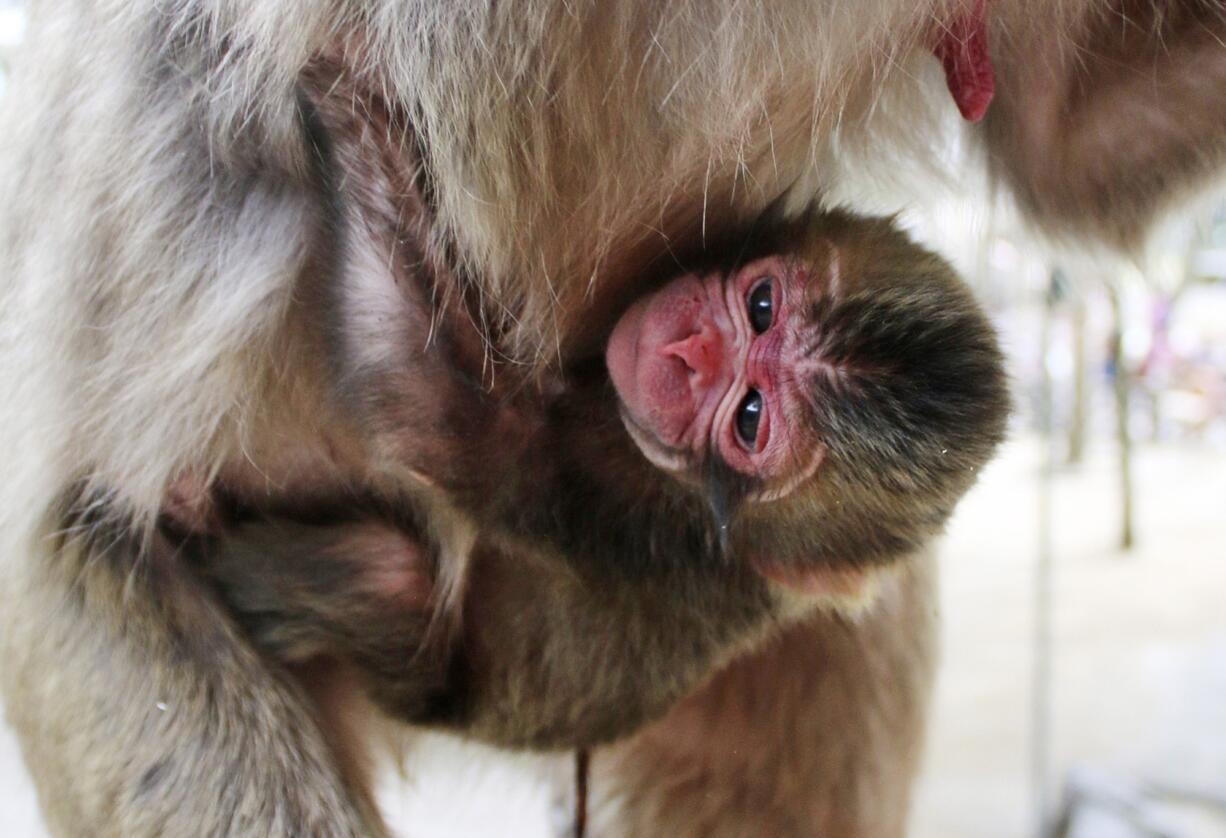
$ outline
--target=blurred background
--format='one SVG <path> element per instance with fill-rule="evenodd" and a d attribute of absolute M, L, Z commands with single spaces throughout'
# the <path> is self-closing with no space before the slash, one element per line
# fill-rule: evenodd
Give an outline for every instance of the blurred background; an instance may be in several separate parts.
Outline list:
<path fill-rule="evenodd" d="M 1020 838 L 1024 836 L 1226 838 L 1226 202 L 1208 201 L 1170 220 L 1145 253 L 1130 259 L 1045 247 L 981 185 L 959 182 L 931 191 L 931 203 L 904 211 L 902 224 L 955 263 L 993 314 L 1009 359 L 1016 407 L 1008 444 L 958 510 L 942 546 L 943 661 L 936 693 L 925 763 L 913 805 L 913 838 Z M 553 812 L 539 759 L 504 756 L 430 735 L 408 758 L 405 773 L 389 773 L 382 799 L 394 822 L 420 836 L 548 836 Z M 0 836 L 44 836 L 33 792 L 12 735 L 0 725 Z M 23 36 L 22 3 L 0 0 L 0 97 L 4 92 L 4 66 Z"/>

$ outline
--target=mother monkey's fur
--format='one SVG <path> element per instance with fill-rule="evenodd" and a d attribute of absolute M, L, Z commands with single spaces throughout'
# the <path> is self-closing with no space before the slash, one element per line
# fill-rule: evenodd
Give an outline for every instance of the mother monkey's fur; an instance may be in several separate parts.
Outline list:
<path fill-rule="evenodd" d="M 343 62 L 412 122 L 427 176 L 434 243 L 475 285 L 490 342 L 513 360 L 542 370 L 584 359 L 667 243 L 754 217 L 779 198 L 805 206 L 847 169 L 836 148 L 868 148 L 900 156 L 931 153 L 926 119 L 953 115 L 926 53 L 945 26 L 974 4 L 884 0 L 768 3 L 528 2 L 469 3 L 213 0 L 56 3 L 35 7 L 27 52 L 6 95 L 2 155 L 0 434 L 10 458 L 0 499 L 5 700 L 53 830 L 63 834 L 372 834 L 384 829 L 371 800 L 357 709 L 343 691 L 267 667 L 151 527 L 171 488 L 211 483 L 301 500 L 358 486 L 393 497 L 417 491 L 412 476 L 367 447 L 330 405 L 322 377 L 326 348 L 314 300 L 297 293 L 304 274 L 335 270 L 357 255 L 330 248 L 298 91 L 303 74 L 320 57 Z M 595 794 L 609 835 L 900 835 L 930 677 L 932 609 L 928 559 L 918 555 L 854 621 L 821 614 L 735 663 L 664 720 L 597 760 Z M 986 5 L 999 92 L 983 131 L 991 165 L 1047 227 L 1132 245 L 1157 213 L 1220 165 L 1226 136 L 1223 5 L 1218 1 L 994 0 Z M 459 575 L 469 533 L 462 516 L 438 515 L 447 568 Z"/>

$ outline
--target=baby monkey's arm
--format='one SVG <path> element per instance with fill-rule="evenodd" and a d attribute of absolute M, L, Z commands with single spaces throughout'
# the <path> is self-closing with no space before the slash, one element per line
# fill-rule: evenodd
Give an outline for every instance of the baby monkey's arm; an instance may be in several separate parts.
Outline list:
<path fill-rule="evenodd" d="M 187 551 L 259 649 L 281 663 L 295 664 L 322 657 L 353 664 L 372 700 L 397 717 L 409 719 L 424 717 L 446 680 L 448 657 L 445 626 L 432 623 L 435 562 L 431 549 L 413 533 L 373 518 L 323 524 L 270 517 L 232 524 L 210 534 L 190 536 Z"/>

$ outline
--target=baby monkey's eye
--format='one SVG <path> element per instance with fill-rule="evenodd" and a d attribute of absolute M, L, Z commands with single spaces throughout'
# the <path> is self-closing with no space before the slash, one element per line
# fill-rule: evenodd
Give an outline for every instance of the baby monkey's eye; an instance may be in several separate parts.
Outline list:
<path fill-rule="evenodd" d="M 773 320 L 772 283 L 771 279 L 767 278 L 755 286 L 748 297 L 748 313 L 750 324 L 756 334 L 761 334 L 769 328 Z"/>
<path fill-rule="evenodd" d="M 762 398 L 760 392 L 750 389 L 738 408 L 735 419 L 737 435 L 744 444 L 751 449 L 755 447 L 762 408 Z"/>

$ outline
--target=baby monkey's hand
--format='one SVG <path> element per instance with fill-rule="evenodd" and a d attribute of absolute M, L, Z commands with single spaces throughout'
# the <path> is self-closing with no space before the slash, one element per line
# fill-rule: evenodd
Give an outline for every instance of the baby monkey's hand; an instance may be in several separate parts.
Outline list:
<path fill-rule="evenodd" d="M 284 517 L 263 517 L 227 523 L 184 537 L 184 553 L 220 596 L 230 612 L 261 652 L 290 668 L 322 660 L 348 665 L 374 702 L 398 719 L 419 720 L 428 717 L 443 694 L 450 654 L 450 633 L 443 621 L 433 620 L 435 563 L 431 549 L 412 532 L 370 516 L 326 523 L 309 523 Z"/>

